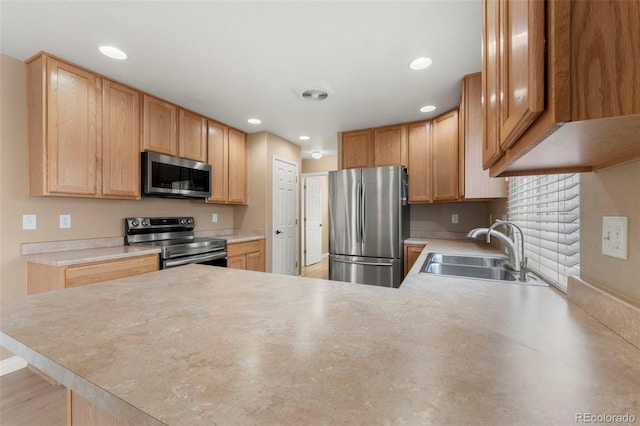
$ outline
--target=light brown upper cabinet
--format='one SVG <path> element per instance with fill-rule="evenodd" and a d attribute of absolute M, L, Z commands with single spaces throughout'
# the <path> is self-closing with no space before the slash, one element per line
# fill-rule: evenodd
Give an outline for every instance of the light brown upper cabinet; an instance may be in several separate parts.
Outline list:
<path fill-rule="evenodd" d="M 373 149 L 374 153 L 373 158 L 373 167 L 392 166 L 400 165 L 407 166 L 407 126 L 403 124 L 402 125 L 386 126 L 373 129 Z"/>
<path fill-rule="evenodd" d="M 248 151 L 246 134 L 216 122 L 208 120 L 208 163 L 212 165 L 212 196 L 205 201 L 209 203 L 232 204 L 247 204 L 248 198 L 247 190 L 248 162 Z"/>
<path fill-rule="evenodd" d="M 178 132 L 179 136 L 178 143 L 178 156 L 180 157 L 202 162 L 207 162 L 207 122 L 206 118 L 192 112 L 179 108 Z"/>
<path fill-rule="evenodd" d="M 591 171 L 640 158 L 640 95 L 640 54 L 637 34 L 640 27 L 640 2 L 587 0 L 557 1 L 523 0 L 483 0 L 484 15 L 483 38 L 484 108 L 485 117 L 484 164 L 493 176 L 580 171 Z M 541 45 L 544 56 L 540 57 Z"/>
<path fill-rule="evenodd" d="M 364 130 L 360 130 L 345 132 L 342 133 L 341 141 L 342 141 L 341 157 L 342 169 L 357 168 L 363 168 L 372 167 L 373 163 L 372 146 L 372 133 L 370 129 L 366 129 Z"/>
<path fill-rule="evenodd" d="M 342 169 L 355 168 L 380 167 L 385 166 L 407 165 L 408 150 L 407 131 L 407 124 L 396 125 L 351 131 L 342 133 L 341 141 L 342 141 L 341 159 Z"/>
<path fill-rule="evenodd" d="M 432 172 L 431 161 L 432 157 L 431 150 L 432 125 L 431 121 L 425 121 L 421 122 L 408 124 L 408 186 L 409 194 L 408 198 L 410 203 L 423 203 L 432 201 Z"/>
<path fill-rule="evenodd" d="M 92 197 L 98 195 L 98 160 L 101 125 L 100 108 L 101 80 L 92 73 L 43 54 L 39 54 L 27 61 L 27 99 L 28 107 L 29 195 L 59 195 Z"/>
<path fill-rule="evenodd" d="M 482 77 L 480 73 L 466 75 L 463 79 L 459 112 L 460 166 L 460 198 L 468 200 L 477 199 L 501 198 L 507 196 L 506 183 L 505 178 L 491 178 L 488 171 L 483 169 L 483 142 Z"/>
<path fill-rule="evenodd" d="M 145 151 L 151 151 L 172 156 L 178 156 L 177 122 L 178 112 L 178 108 L 174 105 L 160 99 L 145 94 L 143 97 L 143 116 L 142 149 Z"/>
<path fill-rule="evenodd" d="M 102 195 L 106 197 L 140 199 L 140 94 L 134 89 L 103 79 L 102 110 L 103 114 L 102 167 Z"/>
<path fill-rule="evenodd" d="M 544 1 L 500 0 L 500 59 L 499 63 L 500 69 L 499 92 L 500 146 L 504 150 L 511 146 L 544 109 Z"/>
<path fill-rule="evenodd" d="M 140 134 L 139 128 L 140 116 L 140 96 L 137 91 L 102 78 L 92 73 L 46 54 L 42 53 L 27 61 L 29 194 L 104 198 L 135 199 L 140 198 L 140 172 L 139 168 Z"/>
<path fill-rule="evenodd" d="M 235 129 L 229 127 L 229 204 L 247 204 L 247 184 L 248 162 L 248 147 L 246 134 Z"/>
<path fill-rule="evenodd" d="M 432 157 L 433 201 L 455 201 L 459 199 L 459 139 L 458 134 L 459 130 L 458 115 L 458 110 L 456 109 L 437 117 L 433 120 L 432 139 Z"/>

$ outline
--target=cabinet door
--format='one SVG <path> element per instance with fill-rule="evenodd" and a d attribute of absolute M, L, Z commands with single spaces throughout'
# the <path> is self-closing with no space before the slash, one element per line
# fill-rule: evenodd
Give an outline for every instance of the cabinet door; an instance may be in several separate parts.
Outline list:
<path fill-rule="evenodd" d="M 500 145 L 504 151 L 513 144 L 527 129 L 544 109 L 544 8 L 545 2 L 536 0 L 500 0 L 500 8 L 499 60 L 500 72 L 499 108 L 500 116 Z"/>
<path fill-rule="evenodd" d="M 408 177 L 409 203 L 431 202 L 432 198 L 431 160 L 432 156 L 431 151 L 431 121 L 408 124 Z"/>
<path fill-rule="evenodd" d="M 406 277 L 409 272 L 422 252 L 425 246 L 426 245 L 411 244 L 404 246 L 404 276 Z"/>
<path fill-rule="evenodd" d="M 432 160 L 433 180 L 433 201 L 451 201 L 458 200 L 459 196 L 458 192 L 459 188 L 459 151 L 458 128 L 458 111 L 454 110 L 433 120 Z"/>
<path fill-rule="evenodd" d="M 240 255 L 228 256 L 227 263 L 227 267 L 231 269 L 237 269 L 246 270 L 247 268 L 247 258 L 245 254 Z"/>
<path fill-rule="evenodd" d="M 179 110 L 178 132 L 179 136 L 178 141 L 178 157 L 204 162 L 207 162 L 207 122 L 205 118 L 199 115 L 183 109 Z"/>
<path fill-rule="evenodd" d="M 394 166 L 398 165 L 407 166 L 407 125 L 392 126 L 373 129 L 374 139 L 374 167 L 390 166 Z"/>
<path fill-rule="evenodd" d="M 499 74 L 499 58 L 498 54 L 499 30 L 499 0 L 484 0 L 483 5 L 483 33 L 482 50 L 483 54 L 482 85 L 482 98 L 484 129 L 483 128 L 482 155 L 483 167 L 487 168 L 493 165 L 499 159 L 502 152 L 500 148 L 498 100 Z"/>
<path fill-rule="evenodd" d="M 228 140 L 228 128 L 221 124 L 209 120 L 208 125 L 208 163 L 212 166 L 211 185 L 211 197 L 207 199 L 207 202 L 218 203 L 228 203 L 228 190 L 229 158 L 228 151 L 229 147 Z"/>
<path fill-rule="evenodd" d="M 48 191 L 52 193 L 78 195 L 97 195 L 98 145 L 100 128 L 99 103 L 100 92 L 98 86 L 100 80 L 92 73 L 59 61 L 49 58 L 47 62 L 48 66 L 47 127 L 47 149 Z"/>
<path fill-rule="evenodd" d="M 136 199 L 140 197 L 140 96 L 138 92 L 132 89 L 107 80 L 103 80 L 103 131 L 102 154 L 102 194 L 107 197 L 126 198 Z"/>
<path fill-rule="evenodd" d="M 143 106 L 143 134 L 142 136 L 143 150 L 155 152 L 174 156 L 178 155 L 176 126 L 177 118 L 177 108 L 173 105 L 148 95 L 144 95 Z"/>
<path fill-rule="evenodd" d="M 264 253 L 261 251 L 257 251 L 255 252 L 247 253 L 246 258 L 247 259 L 246 264 L 246 270 L 259 271 L 264 272 Z"/>
<path fill-rule="evenodd" d="M 247 180 L 248 154 L 246 134 L 235 129 L 229 128 L 228 133 L 229 158 L 228 188 L 228 201 L 232 204 L 247 204 Z"/>
<path fill-rule="evenodd" d="M 370 130 L 362 130 L 360 131 L 346 132 L 342 134 L 342 144 L 341 155 L 342 169 L 371 167 L 373 165 L 372 152 L 372 135 Z"/>

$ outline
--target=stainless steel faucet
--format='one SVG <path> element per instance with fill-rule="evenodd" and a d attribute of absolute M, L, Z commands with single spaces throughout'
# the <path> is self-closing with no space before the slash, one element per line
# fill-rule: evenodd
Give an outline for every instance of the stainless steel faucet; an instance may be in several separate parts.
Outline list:
<path fill-rule="evenodd" d="M 520 273 L 520 280 L 524 282 L 527 281 L 527 259 L 524 253 L 524 235 L 522 229 L 516 224 L 510 221 L 498 220 L 488 228 L 476 228 L 470 231 L 466 237 L 475 238 L 486 235 L 486 242 L 489 243 L 492 236 L 503 243 L 507 250 L 509 258 L 507 266 L 514 271 Z M 520 245 L 521 251 L 519 261 L 515 241 L 506 235 L 493 229 L 499 225 L 503 225 L 516 230 L 520 233 Z"/>

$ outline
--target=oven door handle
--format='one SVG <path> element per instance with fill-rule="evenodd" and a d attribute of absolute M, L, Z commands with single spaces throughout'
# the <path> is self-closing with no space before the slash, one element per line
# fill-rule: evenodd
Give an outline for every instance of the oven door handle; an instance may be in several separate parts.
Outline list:
<path fill-rule="evenodd" d="M 226 258 L 228 252 L 224 251 L 222 252 L 217 252 L 213 254 L 206 254 L 194 256 L 189 256 L 176 259 L 169 259 L 164 262 L 165 268 L 175 267 L 187 264 L 196 263 L 208 262 L 209 261 Z"/>

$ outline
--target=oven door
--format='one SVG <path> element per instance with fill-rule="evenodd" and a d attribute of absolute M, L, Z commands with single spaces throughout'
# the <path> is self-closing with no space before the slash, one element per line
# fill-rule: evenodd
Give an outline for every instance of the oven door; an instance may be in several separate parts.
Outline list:
<path fill-rule="evenodd" d="M 161 263 L 161 269 L 165 269 L 190 264 L 200 264 L 225 267 L 227 266 L 227 251 L 217 251 L 210 253 L 206 253 L 162 260 Z"/>

